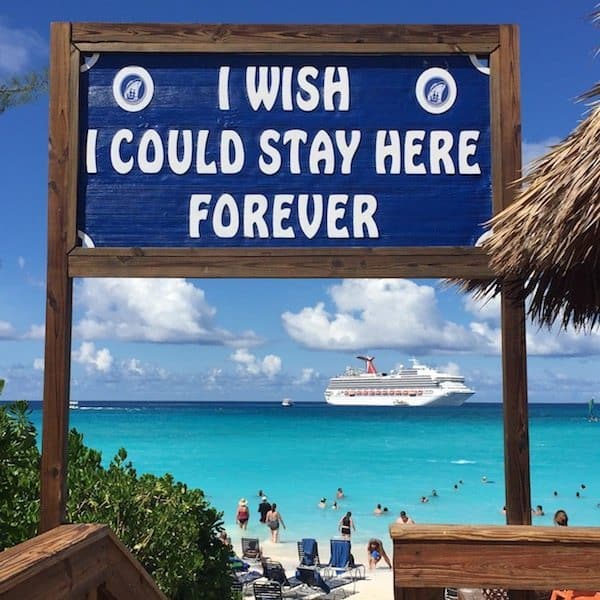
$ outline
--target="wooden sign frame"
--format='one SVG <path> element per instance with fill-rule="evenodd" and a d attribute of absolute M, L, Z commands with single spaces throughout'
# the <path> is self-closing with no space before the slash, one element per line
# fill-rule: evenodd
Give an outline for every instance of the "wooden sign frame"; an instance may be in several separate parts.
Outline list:
<path fill-rule="evenodd" d="M 519 176 L 521 163 L 518 47 L 516 26 L 509 25 L 309 25 L 182 25 L 52 23 L 51 36 L 47 303 L 44 391 L 43 448 L 41 474 L 41 531 L 48 530 L 64 522 L 66 495 L 66 444 L 68 425 L 72 312 L 72 282 L 74 277 L 136 277 L 243 278 L 457 277 L 485 279 L 491 275 L 486 254 L 479 248 L 451 247 L 421 248 L 320 248 L 254 249 L 84 248 L 78 243 L 76 226 L 78 161 L 79 77 L 83 52 L 168 53 L 181 52 L 228 53 L 473 54 L 490 56 L 493 212 L 497 213 L 514 199 L 511 183 Z M 509 522 L 529 523 L 530 515 L 523 304 L 503 298 L 503 318 L 506 475 Z"/>

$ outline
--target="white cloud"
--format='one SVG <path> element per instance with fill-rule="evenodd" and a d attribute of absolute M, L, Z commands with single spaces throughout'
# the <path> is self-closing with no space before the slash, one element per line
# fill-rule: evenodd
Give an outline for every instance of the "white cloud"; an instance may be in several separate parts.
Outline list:
<path fill-rule="evenodd" d="M 34 370 L 43 371 L 44 369 L 44 359 L 42 358 L 35 358 L 33 364 L 33 366 Z"/>
<path fill-rule="evenodd" d="M 269 379 L 273 379 L 281 370 L 282 366 L 281 358 L 275 355 L 270 354 L 265 356 L 262 360 L 257 357 L 244 348 L 239 348 L 231 355 L 231 359 L 238 365 L 238 372 L 252 376 L 265 376 Z"/>
<path fill-rule="evenodd" d="M 124 372 L 133 375 L 142 376 L 145 372 L 140 360 L 133 358 L 123 361 L 123 368 Z"/>
<path fill-rule="evenodd" d="M 299 377 L 293 381 L 293 384 L 298 385 L 304 385 L 312 383 L 320 378 L 320 373 L 313 368 L 303 368 Z"/>
<path fill-rule="evenodd" d="M 394 279 L 348 280 L 328 288 L 335 307 L 335 313 L 328 312 L 323 301 L 312 307 L 305 307 L 297 313 L 285 312 L 282 316 L 283 325 L 289 335 L 300 344 L 313 349 L 358 350 L 377 348 L 395 348 L 417 354 L 433 351 L 453 350 L 457 351 L 472 349 L 477 343 L 477 339 L 470 330 L 458 324 L 443 319 L 436 302 L 435 289 L 428 285 L 419 285 L 409 280 Z"/>
<path fill-rule="evenodd" d="M 21 256 L 19 256 L 18 259 L 18 265 L 20 269 L 23 269 L 25 266 L 25 258 Z"/>
<path fill-rule="evenodd" d="M 78 363 L 83 365 L 88 372 L 95 372 L 108 373 L 113 365 L 113 358 L 109 350 L 106 348 L 96 350 L 94 343 L 90 342 L 82 342 L 79 349 L 72 352 L 73 360 Z"/>
<path fill-rule="evenodd" d="M 206 302 L 204 291 L 183 279 L 133 279 L 105 278 L 107 279 L 85 279 L 75 292 L 78 304 L 83 306 L 85 315 L 75 326 L 75 334 L 84 339 L 110 338 L 128 341 L 170 342 L 236 345 L 244 342 L 246 346 L 257 342 L 257 336 L 252 332 L 235 335 L 214 325 L 216 310 Z"/>
<path fill-rule="evenodd" d="M 30 68 L 34 62 L 47 53 L 47 49 L 46 44 L 40 35 L 31 29 L 23 29 L 11 28 L 5 24 L 5 20 L 0 18 L 0 76 L 6 76 L 20 73 Z"/>
<path fill-rule="evenodd" d="M 35 325 L 31 325 L 29 329 L 23 336 L 24 339 L 43 340 L 45 336 L 45 325 L 37 325 L 33 324 Z"/>
<path fill-rule="evenodd" d="M 0 321 L 0 339 L 13 339 L 15 336 L 15 330 L 11 323 L 4 321 Z"/>
<path fill-rule="evenodd" d="M 558 144 L 561 140 L 560 138 L 553 136 L 539 142 L 530 142 L 524 141 L 522 145 L 522 161 L 524 174 L 529 170 L 530 170 L 532 161 L 546 154 L 554 145 Z"/>
<path fill-rule="evenodd" d="M 526 326 L 526 336 L 527 352 L 529 356 L 575 356 L 600 353 L 600 332 L 598 328 L 593 332 L 584 334 L 571 328 L 563 331 L 557 324 L 551 328 L 540 328 L 529 320 Z M 470 324 L 471 331 L 478 337 L 482 345 L 479 349 L 484 349 L 495 354 L 500 352 L 501 346 L 500 305 L 500 295 L 487 301 L 477 301 L 469 294 L 464 300 L 465 310 L 475 317 L 475 321 Z"/>

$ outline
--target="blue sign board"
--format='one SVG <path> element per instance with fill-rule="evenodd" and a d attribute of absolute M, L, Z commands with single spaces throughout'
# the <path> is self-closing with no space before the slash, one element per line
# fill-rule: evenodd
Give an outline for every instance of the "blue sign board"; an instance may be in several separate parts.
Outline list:
<path fill-rule="evenodd" d="M 146 53 L 105 53 L 88 58 L 80 79 L 80 146 L 77 225 L 85 245 L 96 247 L 146 247 L 201 248 L 474 246 L 484 232 L 483 223 L 492 216 L 489 71 L 468 55 L 422 55 Z"/>

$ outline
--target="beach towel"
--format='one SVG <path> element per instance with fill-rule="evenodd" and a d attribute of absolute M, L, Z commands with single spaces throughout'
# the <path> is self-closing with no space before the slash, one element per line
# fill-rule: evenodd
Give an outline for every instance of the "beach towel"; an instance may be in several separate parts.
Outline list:
<path fill-rule="evenodd" d="M 351 555 L 350 550 L 351 546 L 349 540 L 331 540 L 331 556 L 330 565 L 331 567 L 344 569 L 350 566 Z"/>
<path fill-rule="evenodd" d="M 319 587 L 327 594 L 332 590 L 327 583 L 323 579 L 320 574 L 316 569 L 308 568 L 298 567 L 296 571 L 296 578 L 302 582 L 310 587 Z"/>
<path fill-rule="evenodd" d="M 313 566 L 315 563 L 315 557 L 317 550 L 317 543 L 315 539 L 311 538 L 303 538 L 302 541 L 302 546 L 303 558 L 301 564 L 307 566 Z"/>

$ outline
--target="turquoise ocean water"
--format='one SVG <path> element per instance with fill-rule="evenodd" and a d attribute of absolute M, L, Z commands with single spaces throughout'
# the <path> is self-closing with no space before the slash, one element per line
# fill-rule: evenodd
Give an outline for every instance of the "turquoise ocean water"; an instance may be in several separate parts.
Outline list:
<path fill-rule="evenodd" d="M 405 509 L 418 523 L 449 523 L 500 524 L 504 522 L 503 426 L 501 405 L 467 403 L 463 407 L 430 409 L 333 407 L 323 404 L 306 403 L 287 408 L 274 404 L 244 403 L 201 404 L 155 403 L 140 404 L 124 403 L 104 404 L 82 403 L 79 409 L 71 411 L 70 424 L 84 434 L 87 444 L 102 451 L 105 462 L 124 446 L 138 472 L 173 473 L 177 479 L 204 490 L 211 503 L 223 512 L 227 528 L 233 530 L 237 502 L 242 496 L 250 502 L 251 514 L 248 533 L 265 538 L 265 528 L 257 521 L 258 489 L 263 489 L 271 501 L 276 501 L 289 529 L 281 533 L 283 542 L 307 537 L 327 538 L 337 534 L 337 523 L 345 510 L 352 510 L 357 530 L 353 537 L 358 543 L 373 535 L 387 537 L 387 526 Z M 586 405 L 530 405 L 530 432 L 532 504 L 542 504 L 547 516 L 534 518 L 534 523 L 551 525 L 553 512 L 561 507 L 568 512 L 571 524 L 600 526 L 600 422 L 588 422 Z M 338 511 L 316 507 L 322 496 L 331 504 L 338 486 L 346 493 Z M 377 517 L 372 512 L 377 502 L 390 509 L 389 514 Z M 37 406 L 31 415 L 41 430 L 41 410 Z M 430 495 L 434 488 L 438 495 L 421 504 L 420 497 Z"/>

